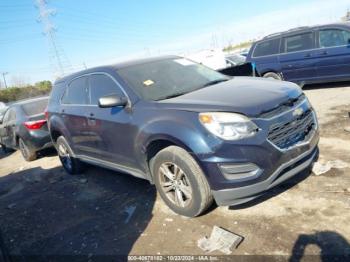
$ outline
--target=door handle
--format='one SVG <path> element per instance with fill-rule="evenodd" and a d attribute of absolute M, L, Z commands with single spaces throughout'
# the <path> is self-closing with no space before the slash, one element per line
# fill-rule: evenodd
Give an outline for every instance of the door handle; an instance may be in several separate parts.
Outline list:
<path fill-rule="evenodd" d="M 90 119 L 95 119 L 95 117 L 94 113 L 89 113 L 88 115 L 87 113 L 87 118 Z"/>
<path fill-rule="evenodd" d="M 65 109 L 62 109 L 61 112 L 63 118 L 66 118 Z"/>
<path fill-rule="evenodd" d="M 319 55 L 328 55 L 328 52 L 326 51 L 322 51 L 324 52 L 319 53 Z"/>
<path fill-rule="evenodd" d="M 307 58 L 311 57 L 311 53 L 308 53 L 303 56 L 306 58 Z"/>

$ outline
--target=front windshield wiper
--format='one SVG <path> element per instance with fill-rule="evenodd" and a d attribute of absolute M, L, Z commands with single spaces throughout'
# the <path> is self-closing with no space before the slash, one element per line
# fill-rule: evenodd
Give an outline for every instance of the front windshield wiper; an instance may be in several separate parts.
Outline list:
<path fill-rule="evenodd" d="M 219 79 L 215 80 L 208 82 L 201 87 L 206 87 L 217 84 L 223 82 L 230 80 L 228 79 Z"/>
<path fill-rule="evenodd" d="M 174 98 L 194 91 L 196 90 L 186 90 L 188 91 L 183 92 L 185 91 L 175 93 L 158 99 L 155 101 L 158 101 L 168 99 Z M 221 82 L 227 81 L 230 79 L 216 79 L 218 80 L 214 80 L 207 83 L 200 87 L 203 88 L 209 86 L 214 85 Z"/>
<path fill-rule="evenodd" d="M 185 92 L 180 92 L 172 94 L 169 95 L 158 99 L 156 101 L 168 99 L 180 96 L 185 94 L 189 92 L 187 91 Z"/>

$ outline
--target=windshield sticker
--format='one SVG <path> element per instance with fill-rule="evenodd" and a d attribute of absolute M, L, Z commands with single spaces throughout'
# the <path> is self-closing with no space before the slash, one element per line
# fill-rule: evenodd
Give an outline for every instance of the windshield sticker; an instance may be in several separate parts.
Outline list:
<path fill-rule="evenodd" d="M 186 59 L 180 58 L 182 59 L 178 59 L 174 60 L 176 62 L 184 66 L 187 66 L 192 65 L 195 63 L 191 61 Z"/>
<path fill-rule="evenodd" d="M 143 85 L 146 86 L 150 86 L 154 84 L 154 81 L 150 80 L 147 80 L 143 82 Z"/>

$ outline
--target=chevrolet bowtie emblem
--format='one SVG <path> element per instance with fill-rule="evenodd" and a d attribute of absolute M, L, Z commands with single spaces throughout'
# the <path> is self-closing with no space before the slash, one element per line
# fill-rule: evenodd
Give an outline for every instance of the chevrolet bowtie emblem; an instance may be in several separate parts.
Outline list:
<path fill-rule="evenodd" d="M 301 108 L 298 108 L 294 110 L 292 114 L 294 115 L 292 116 L 301 116 L 304 112 L 305 111 Z"/>

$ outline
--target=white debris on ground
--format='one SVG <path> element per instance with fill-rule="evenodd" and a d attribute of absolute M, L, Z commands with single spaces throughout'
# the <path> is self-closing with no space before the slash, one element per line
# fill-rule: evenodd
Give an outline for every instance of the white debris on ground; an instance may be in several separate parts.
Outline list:
<path fill-rule="evenodd" d="M 325 173 L 331 170 L 332 168 L 339 169 L 347 168 L 349 166 L 346 162 L 339 160 L 331 160 L 333 161 L 328 161 L 324 164 L 317 162 L 315 163 L 312 169 L 312 172 L 317 176 Z"/>
<path fill-rule="evenodd" d="M 243 239 L 244 238 L 240 236 L 228 231 L 216 226 L 214 226 L 211 234 L 209 238 L 205 237 L 202 238 L 198 240 L 198 247 L 202 249 L 204 251 L 209 253 L 218 250 L 222 252 L 227 255 L 233 253 L 230 249 L 231 247 L 235 248 L 240 244 Z"/>

